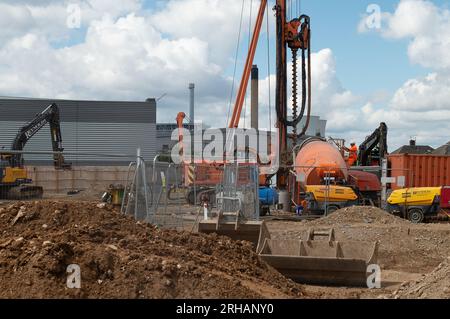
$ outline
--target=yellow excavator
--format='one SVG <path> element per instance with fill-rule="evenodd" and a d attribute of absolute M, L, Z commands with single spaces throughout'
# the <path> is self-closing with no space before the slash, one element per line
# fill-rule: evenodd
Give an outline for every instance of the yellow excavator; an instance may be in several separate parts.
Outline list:
<path fill-rule="evenodd" d="M 20 199 L 39 198 L 43 196 L 43 187 L 32 185 L 32 181 L 28 176 L 27 170 L 24 164 L 24 160 L 22 152 L 27 142 L 48 123 L 50 127 L 52 146 L 54 154 L 53 159 L 55 169 L 60 169 L 64 170 L 71 169 L 71 164 L 65 162 L 64 156 L 60 153 L 63 151 L 60 125 L 59 108 L 54 102 L 37 115 L 32 121 L 22 127 L 17 134 L 11 146 L 11 151 L 0 151 L 1 155 L 0 162 L 0 197 L 7 199 Z"/>

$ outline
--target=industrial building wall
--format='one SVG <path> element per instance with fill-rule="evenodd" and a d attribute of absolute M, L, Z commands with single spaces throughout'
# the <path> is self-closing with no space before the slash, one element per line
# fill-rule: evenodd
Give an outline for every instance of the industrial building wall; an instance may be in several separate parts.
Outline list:
<path fill-rule="evenodd" d="M 178 138 L 174 140 L 171 140 L 171 136 L 173 131 L 176 131 L 177 135 L 178 133 L 178 129 L 176 125 L 177 124 L 171 124 L 168 123 L 164 124 L 157 124 L 156 147 L 157 152 L 171 151 L 172 147 L 178 142 Z"/>
<path fill-rule="evenodd" d="M 66 101 L 9 99 L 0 101 L 0 146 L 9 149 L 13 140 L 21 126 L 32 120 L 35 115 L 45 109 L 45 107 L 54 102 L 59 106 L 60 112 L 63 146 L 66 152 L 112 154 L 135 154 L 137 148 L 141 148 L 142 154 L 146 160 L 151 161 L 156 154 L 156 104 L 154 100 L 149 100 L 145 102 Z M 66 156 L 67 160 L 76 165 L 126 165 L 131 161 L 128 159 L 119 159 L 106 156 L 101 157 L 85 156 Z M 49 127 L 47 125 L 31 138 L 24 150 L 29 151 L 52 151 Z M 25 155 L 26 164 L 47 165 L 52 163 L 50 155 Z"/>
<path fill-rule="evenodd" d="M 54 194 L 65 194 L 69 191 L 78 190 L 85 196 L 94 196 L 98 198 L 100 194 L 107 190 L 109 185 L 114 184 L 126 185 L 127 182 L 128 166 L 96 166 L 75 166 L 70 170 L 63 171 L 57 170 L 50 166 L 27 166 L 28 177 L 32 179 L 34 184 L 43 187 L 45 196 L 51 196 Z"/>
<path fill-rule="evenodd" d="M 178 141 L 177 140 L 173 140 L 172 141 L 171 136 L 163 136 L 161 135 L 157 137 L 157 151 L 160 152 L 169 151 L 170 153 L 174 145 L 178 143 Z"/>

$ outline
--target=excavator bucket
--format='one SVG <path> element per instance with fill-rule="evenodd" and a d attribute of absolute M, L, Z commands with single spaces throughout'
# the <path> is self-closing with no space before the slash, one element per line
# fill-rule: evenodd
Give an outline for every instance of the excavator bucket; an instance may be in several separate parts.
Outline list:
<path fill-rule="evenodd" d="M 255 251 L 257 251 L 258 247 L 262 247 L 263 241 L 266 238 L 270 237 L 267 227 L 264 221 L 243 221 L 238 218 L 234 218 L 226 213 L 221 213 L 219 216 L 213 219 L 200 221 L 198 225 L 198 232 L 208 234 L 215 233 L 222 236 L 226 236 L 234 240 L 244 240 L 252 243 Z"/>
<path fill-rule="evenodd" d="M 368 274 L 367 272 L 368 266 L 377 262 L 378 242 L 344 241 L 334 241 L 334 229 L 326 231 L 321 231 L 309 230 L 306 240 L 282 240 L 266 238 L 262 239 L 264 242 L 259 250 L 260 256 L 266 262 L 288 278 L 301 283 L 337 286 L 366 286 Z M 327 240 L 316 240 L 317 236 L 328 236 Z"/>

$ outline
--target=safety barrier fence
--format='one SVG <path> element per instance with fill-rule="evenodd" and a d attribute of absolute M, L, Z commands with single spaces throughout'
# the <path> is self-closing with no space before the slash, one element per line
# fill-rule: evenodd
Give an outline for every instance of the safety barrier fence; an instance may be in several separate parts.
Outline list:
<path fill-rule="evenodd" d="M 70 169 L 58 170 L 51 166 L 27 165 L 26 158 L 27 154 L 47 154 L 51 158 L 52 152 L 21 152 L 25 158 L 25 171 L 19 168 L 14 172 L 19 178 L 14 179 L 7 158 L 17 152 L 2 150 L 1 155 L 0 176 L 2 183 L 0 190 L 0 200 L 7 200 L 10 189 L 16 185 L 7 182 L 15 181 L 19 184 L 42 187 L 44 198 L 78 198 L 100 200 L 103 194 L 113 189 L 119 190 L 119 198 L 115 198 L 115 203 L 119 203 L 123 213 L 132 215 L 139 220 L 146 220 L 162 227 L 182 228 L 201 215 L 203 205 L 207 203 L 210 214 L 213 210 L 225 212 L 231 212 L 239 210 L 243 217 L 250 219 L 258 219 L 260 215 L 259 206 L 259 184 L 261 180 L 258 165 L 249 163 L 229 162 L 225 164 L 203 163 L 188 163 L 176 164 L 163 161 L 163 156 L 159 155 L 152 159 L 143 159 L 139 151 L 135 154 L 75 154 L 82 162 L 83 156 L 91 158 L 97 156 L 107 160 L 98 161 L 95 165 L 73 165 Z M 294 166 L 288 167 L 291 189 L 290 204 L 294 207 L 302 206 L 302 184 L 319 184 L 325 187 L 325 207 L 330 203 L 329 186 L 343 182 L 335 177 L 335 172 L 322 166 Z M 391 187 L 415 187 L 411 183 L 414 179 L 414 172 L 406 169 L 391 169 L 386 167 L 352 167 L 351 171 L 366 171 L 376 174 L 381 181 L 380 202 L 375 204 L 383 207 L 389 195 Z M 119 160 L 130 165 L 110 165 L 115 160 Z M 338 168 L 348 173 L 348 167 Z M 275 184 L 274 177 L 271 183 Z"/>

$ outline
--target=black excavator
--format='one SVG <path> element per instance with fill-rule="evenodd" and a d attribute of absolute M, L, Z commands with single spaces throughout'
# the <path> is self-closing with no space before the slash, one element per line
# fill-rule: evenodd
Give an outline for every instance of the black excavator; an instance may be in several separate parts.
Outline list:
<path fill-rule="evenodd" d="M 358 166 L 381 166 L 383 157 L 384 159 L 388 153 L 387 142 L 387 135 L 388 129 L 386 124 L 383 121 L 378 128 L 369 136 L 365 140 L 359 147 L 358 156 Z"/>
<path fill-rule="evenodd" d="M 61 152 L 63 151 L 60 124 L 59 109 L 57 105 L 53 103 L 40 113 L 36 115 L 32 121 L 22 127 L 17 134 L 11 146 L 11 152 L 0 150 L 1 155 L 0 162 L 0 197 L 7 199 L 20 199 L 41 198 L 43 195 L 43 187 L 31 185 L 33 182 L 28 176 L 26 167 L 24 165 L 24 161 L 23 154 L 19 152 L 23 150 L 26 144 L 30 139 L 48 123 L 50 128 L 53 153 L 53 160 L 55 169 L 60 170 L 71 170 L 71 164 L 66 162 Z"/>

